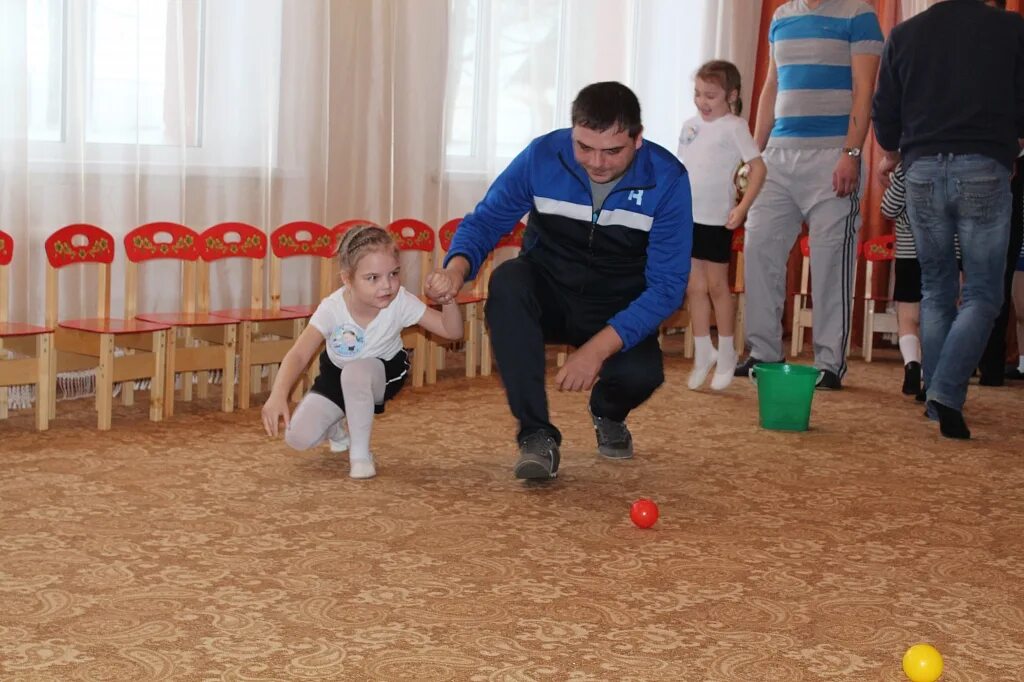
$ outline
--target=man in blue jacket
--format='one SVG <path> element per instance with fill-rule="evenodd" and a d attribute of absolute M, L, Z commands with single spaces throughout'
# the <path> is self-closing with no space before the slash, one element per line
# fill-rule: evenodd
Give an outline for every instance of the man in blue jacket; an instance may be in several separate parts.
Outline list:
<path fill-rule="evenodd" d="M 449 300 L 473 276 L 501 238 L 528 212 L 528 224 L 521 255 L 497 267 L 491 279 L 486 311 L 494 352 L 512 412 L 519 421 L 519 458 L 513 471 L 519 479 L 554 478 L 559 466 L 561 434 L 550 421 L 545 388 L 545 343 L 568 344 L 576 348 L 554 379 L 560 390 L 592 390 L 589 407 L 600 454 L 616 460 L 633 457 L 632 438 L 625 421 L 630 411 L 648 399 L 664 380 L 662 356 L 656 335 L 661 322 L 680 307 L 688 280 L 692 232 L 692 213 L 689 180 L 682 164 L 667 149 L 643 140 L 639 101 L 631 90 L 618 82 L 601 82 L 583 88 L 572 105 L 572 129 L 557 130 L 534 140 L 492 184 L 482 201 L 462 220 L 443 267 L 428 277 L 426 294 L 439 301 Z"/>

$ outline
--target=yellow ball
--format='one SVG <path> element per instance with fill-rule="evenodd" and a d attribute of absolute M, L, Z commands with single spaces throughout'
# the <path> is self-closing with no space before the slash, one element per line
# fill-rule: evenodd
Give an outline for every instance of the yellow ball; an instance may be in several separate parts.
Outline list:
<path fill-rule="evenodd" d="M 935 682 L 941 676 L 943 669 L 943 660 L 941 654 L 931 645 L 922 643 L 914 645 L 908 649 L 903 658 L 903 670 L 912 682 Z"/>

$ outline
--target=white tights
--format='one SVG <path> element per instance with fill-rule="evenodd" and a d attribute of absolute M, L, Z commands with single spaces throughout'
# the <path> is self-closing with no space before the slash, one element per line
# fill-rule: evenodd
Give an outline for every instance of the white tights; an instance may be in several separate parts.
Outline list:
<path fill-rule="evenodd" d="M 386 380 L 383 363 L 378 358 L 363 358 L 346 364 L 341 373 L 341 387 L 347 413 L 351 459 L 370 459 L 370 441 L 375 405 L 383 402 Z M 287 444 L 297 450 L 305 450 L 315 446 L 325 439 L 329 430 L 346 415 L 333 401 L 316 393 L 308 393 L 296 408 L 285 434 Z"/>

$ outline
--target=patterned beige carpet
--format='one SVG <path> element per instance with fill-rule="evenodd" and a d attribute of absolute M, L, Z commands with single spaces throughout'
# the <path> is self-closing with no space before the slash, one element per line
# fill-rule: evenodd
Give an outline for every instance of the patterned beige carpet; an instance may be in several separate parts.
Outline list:
<path fill-rule="evenodd" d="M 183 406 L 173 420 L 158 425 L 143 421 L 144 407 L 118 408 L 112 433 L 95 433 L 88 403 L 64 404 L 50 433 L 31 433 L 31 415 L 18 414 L 0 428 L 0 680 L 779 680 L 901 680 L 900 657 L 913 642 L 930 641 L 946 656 L 945 681 L 1024 680 L 1024 386 L 971 390 L 967 417 L 977 439 L 967 443 L 943 440 L 915 403 L 899 396 L 900 367 L 892 360 L 852 366 L 847 391 L 816 395 L 810 433 L 794 434 L 759 430 L 755 389 L 744 380 L 721 396 L 684 390 L 688 361 L 671 357 L 667 385 L 631 419 L 639 454 L 633 462 L 605 462 L 595 455 L 584 395 L 552 395 L 554 417 L 565 433 L 562 475 L 550 485 L 526 485 L 511 478 L 513 426 L 497 379 L 448 379 L 432 389 L 404 392 L 377 422 L 378 479 L 349 481 L 346 460 L 323 449 L 298 455 L 261 434 L 257 409 L 222 416 L 215 399 Z M 653 530 L 636 530 L 628 519 L 628 503 L 642 495 L 657 500 L 663 516 Z"/>

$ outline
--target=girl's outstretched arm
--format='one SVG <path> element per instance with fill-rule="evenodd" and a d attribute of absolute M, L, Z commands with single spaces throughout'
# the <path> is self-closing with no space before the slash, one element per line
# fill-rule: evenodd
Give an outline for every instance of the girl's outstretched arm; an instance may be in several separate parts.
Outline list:
<path fill-rule="evenodd" d="M 454 341 L 462 338 L 464 329 L 460 306 L 454 303 L 449 303 L 442 306 L 441 312 L 428 306 L 418 324 L 431 333 Z"/>
<path fill-rule="evenodd" d="M 283 418 L 285 430 L 287 430 L 290 419 L 288 400 L 292 388 L 325 339 L 318 329 L 310 325 L 305 328 L 282 361 L 270 394 L 261 411 L 262 421 L 268 435 L 277 436 L 279 423 Z"/>

